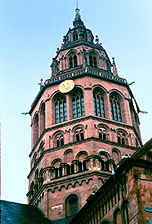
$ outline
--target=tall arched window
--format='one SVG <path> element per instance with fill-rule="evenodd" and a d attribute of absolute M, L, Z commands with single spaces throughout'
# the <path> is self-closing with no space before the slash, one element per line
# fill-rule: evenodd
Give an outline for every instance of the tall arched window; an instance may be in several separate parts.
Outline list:
<path fill-rule="evenodd" d="M 82 93 L 78 92 L 72 97 L 72 104 L 73 118 L 80 117 L 85 115 L 84 108 L 84 98 Z"/>
<path fill-rule="evenodd" d="M 104 102 L 103 95 L 101 91 L 94 91 L 93 97 L 94 105 L 94 113 L 96 116 L 105 117 Z"/>
<path fill-rule="evenodd" d="M 69 216 L 75 216 L 77 214 L 78 210 L 78 197 L 75 195 L 70 195 L 66 200 L 66 214 L 67 218 Z"/>
<path fill-rule="evenodd" d="M 67 114 L 66 103 L 66 99 L 62 97 L 58 97 L 58 98 L 55 103 L 55 123 L 57 123 L 62 122 L 67 120 Z"/>
<path fill-rule="evenodd" d="M 34 117 L 33 126 L 33 144 L 35 144 L 38 139 L 39 135 L 39 116 L 37 112 Z"/>
<path fill-rule="evenodd" d="M 40 108 L 40 135 L 42 133 L 45 128 L 45 103 L 42 103 L 41 107 Z"/>
<path fill-rule="evenodd" d="M 89 65 L 93 67 L 97 67 L 97 58 L 94 54 L 90 54 L 89 57 Z"/>
<path fill-rule="evenodd" d="M 122 122 L 121 107 L 120 101 L 117 96 L 113 95 L 110 99 L 110 103 L 111 113 L 112 120 L 118 121 Z"/>
<path fill-rule="evenodd" d="M 72 68 L 77 66 L 77 56 L 75 55 L 71 55 L 69 58 L 69 68 Z"/>

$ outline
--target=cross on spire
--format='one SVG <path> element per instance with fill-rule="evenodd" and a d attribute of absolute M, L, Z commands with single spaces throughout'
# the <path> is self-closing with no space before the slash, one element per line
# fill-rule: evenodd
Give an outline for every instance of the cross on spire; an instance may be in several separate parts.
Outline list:
<path fill-rule="evenodd" d="M 76 7 L 78 10 L 78 0 L 76 2 Z"/>

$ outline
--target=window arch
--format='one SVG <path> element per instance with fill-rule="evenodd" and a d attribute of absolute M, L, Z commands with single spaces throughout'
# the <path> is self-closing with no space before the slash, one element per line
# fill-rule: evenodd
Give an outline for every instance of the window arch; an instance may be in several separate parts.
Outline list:
<path fill-rule="evenodd" d="M 99 154 L 104 161 L 108 161 L 106 160 L 110 159 L 110 156 L 108 152 L 101 150 L 100 149 Z"/>
<path fill-rule="evenodd" d="M 119 96 L 116 95 L 118 94 L 113 94 L 112 96 L 111 94 L 110 100 L 110 104 L 111 114 L 112 120 L 118 121 L 122 122 L 121 105 L 121 104 Z"/>
<path fill-rule="evenodd" d="M 35 144 L 38 139 L 39 135 L 39 116 L 37 112 L 34 117 L 33 124 L 33 144 Z"/>
<path fill-rule="evenodd" d="M 95 89 L 93 93 L 94 109 L 94 113 L 96 116 L 105 117 L 104 101 L 103 93 L 100 89 L 96 89 L 96 91 Z"/>
<path fill-rule="evenodd" d="M 45 128 L 45 104 L 44 101 L 41 105 L 40 110 L 40 135 L 42 133 Z"/>
<path fill-rule="evenodd" d="M 73 93 L 72 100 L 72 110 L 73 118 L 75 118 L 80 117 L 85 115 L 84 106 L 84 101 L 83 92 L 78 89 Z"/>
<path fill-rule="evenodd" d="M 67 120 L 67 113 L 66 102 L 66 98 L 62 96 L 60 96 L 56 99 L 55 104 L 55 123 L 59 123 Z"/>
<path fill-rule="evenodd" d="M 89 55 L 89 65 L 93 67 L 97 67 L 97 56 L 95 54 L 91 53 Z"/>
<path fill-rule="evenodd" d="M 77 214 L 78 210 L 78 196 L 74 194 L 72 195 L 71 195 L 67 198 L 65 202 L 66 214 L 67 217 L 71 216 L 75 216 Z"/>
<path fill-rule="evenodd" d="M 78 160 L 82 162 L 83 162 L 88 155 L 88 152 L 83 150 L 84 151 L 79 151 L 76 156 L 76 160 Z"/>

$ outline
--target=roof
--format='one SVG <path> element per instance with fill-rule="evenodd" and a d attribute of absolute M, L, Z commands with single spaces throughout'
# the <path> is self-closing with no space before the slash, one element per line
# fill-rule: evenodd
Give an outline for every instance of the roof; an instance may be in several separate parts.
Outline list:
<path fill-rule="evenodd" d="M 44 215 L 38 207 L 33 205 L 23 204 L 7 201 L 2 200 L 1 203 L 1 223 L 4 224 L 52 224 L 52 222 L 44 216 Z"/>
<path fill-rule="evenodd" d="M 66 218 L 55 219 L 57 220 L 52 220 L 52 224 L 66 224 L 70 223 L 70 221 L 74 218 L 72 217 L 64 217 Z"/>

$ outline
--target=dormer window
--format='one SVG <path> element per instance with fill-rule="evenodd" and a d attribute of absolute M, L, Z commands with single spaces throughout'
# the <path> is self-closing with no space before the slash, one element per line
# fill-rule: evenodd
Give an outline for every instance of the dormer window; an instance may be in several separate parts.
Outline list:
<path fill-rule="evenodd" d="M 97 67 L 97 58 L 94 54 L 90 54 L 89 57 L 89 65 L 93 67 Z"/>
<path fill-rule="evenodd" d="M 78 33 L 74 32 L 73 35 L 73 41 L 79 40 L 78 39 Z"/>
<path fill-rule="evenodd" d="M 72 68 L 77 66 L 77 56 L 75 55 L 71 56 L 69 58 L 69 68 Z"/>

